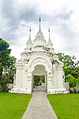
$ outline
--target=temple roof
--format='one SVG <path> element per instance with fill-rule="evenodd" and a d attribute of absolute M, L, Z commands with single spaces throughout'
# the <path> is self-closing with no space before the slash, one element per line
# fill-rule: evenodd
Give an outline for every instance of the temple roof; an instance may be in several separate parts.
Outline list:
<path fill-rule="evenodd" d="M 29 30 L 29 38 L 26 44 L 26 49 L 29 50 L 30 48 L 33 49 L 38 46 L 42 46 L 46 47 L 50 49 L 52 49 L 53 45 L 51 40 L 50 37 L 50 29 L 48 30 L 49 34 L 49 38 L 47 44 L 43 34 L 41 30 L 41 18 L 39 18 L 39 29 L 36 35 L 34 40 L 33 41 L 32 43 L 31 36 L 31 27 Z"/>
<path fill-rule="evenodd" d="M 39 18 L 39 30 L 36 35 L 34 41 L 33 39 L 34 46 L 38 45 L 45 46 L 46 44 L 46 40 L 44 38 L 43 34 L 41 30 L 41 18 Z"/>
<path fill-rule="evenodd" d="M 45 46 L 46 44 L 46 40 L 45 40 L 42 32 L 40 31 L 38 31 L 36 35 L 34 40 L 33 41 L 34 46 L 38 45 Z"/>

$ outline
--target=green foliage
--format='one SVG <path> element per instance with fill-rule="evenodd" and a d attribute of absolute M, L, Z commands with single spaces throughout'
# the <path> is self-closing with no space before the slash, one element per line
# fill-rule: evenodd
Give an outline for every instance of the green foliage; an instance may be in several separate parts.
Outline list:
<path fill-rule="evenodd" d="M 9 56 L 9 58 L 7 62 L 7 67 L 10 69 L 15 69 L 15 65 L 16 59 L 14 56 Z"/>
<path fill-rule="evenodd" d="M 75 87 L 76 85 L 77 83 L 78 85 L 79 79 L 76 79 L 74 78 L 70 80 L 69 83 L 70 88 L 71 87 Z"/>
<path fill-rule="evenodd" d="M 45 77 L 43 76 L 34 76 L 34 87 L 36 85 L 37 86 L 42 84 L 42 82 L 45 83 Z"/>
<path fill-rule="evenodd" d="M 9 44 L 5 41 L 0 38 L 0 63 L 4 66 L 6 66 L 7 63 L 9 58 L 9 55 L 11 51 L 11 49 L 9 49 Z"/>
<path fill-rule="evenodd" d="M 64 55 L 64 53 L 58 53 L 59 60 L 63 62 L 64 66 L 63 65 L 63 69 L 65 73 L 65 81 L 69 82 L 69 86 L 71 87 L 75 87 L 76 85 L 77 83 L 78 85 L 79 79 L 79 68 L 78 64 L 79 66 L 79 61 L 76 61 L 76 60 L 75 56 L 72 57 L 68 55 Z"/>
<path fill-rule="evenodd" d="M 34 83 L 37 87 L 39 85 L 40 77 L 38 76 L 34 76 Z"/>
<path fill-rule="evenodd" d="M 2 77 L 2 73 L 3 69 L 2 64 L 0 64 L 0 80 Z"/>
<path fill-rule="evenodd" d="M 77 79 L 76 79 L 70 74 L 69 73 L 66 77 L 66 81 L 69 82 L 69 86 L 71 87 L 75 87 L 77 83 L 78 85 L 79 82 L 79 78 Z"/>
<path fill-rule="evenodd" d="M 75 78 L 70 74 L 69 73 L 66 77 L 66 81 L 69 82 L 70 80 L 74 80 Z"/>
<path fill-rule="evenodd" d="M 40 81 L 41 79 L 42 83 L 45 83 L 45 76 L 40 76 Z"/>
<path fill-rule="evenodd" d="M 11 50 L 9 47 L 9 43 L 8 43 L 1 38 L 0 39 L 0 92 L 2 90 L 3 91 L 7 91 L 8 90 L 7 83 L 12 82 L 13 82 L 14 72 L 15 74 L 16 69 L 15 68 L 15 64 L 16 58 L 14 56 L 10 56 Z"/>
<path fill-rule="evenodd" d="M 15 65 L 16 59 L 14 56 L 10 56 L 8 61 L 7 64 L 6 69 L 8 69 L 8 83 L 13 83 L 14 77 L 14 75 L 16 71 Z"/>
<path fill-rule="evenodd" d="M 69 67 L 65 69 L 65 75 L 71 74 L 73 77 L 78 78 L 79 76 L 79 66 L 74 66 L 76 67 Z"/>
<path fill-rule="evenodd" d="M 76 60 L 75 56 L 72 57 L 68 55 L 64 55 L 64 53 L 58 53 L 59 60 L 63 62 L 64 66 L 63 67 L 64 72 L 66 69 L 66 68 L 70 67 L 74 67 L 76 65 L 75 60 Z"/>

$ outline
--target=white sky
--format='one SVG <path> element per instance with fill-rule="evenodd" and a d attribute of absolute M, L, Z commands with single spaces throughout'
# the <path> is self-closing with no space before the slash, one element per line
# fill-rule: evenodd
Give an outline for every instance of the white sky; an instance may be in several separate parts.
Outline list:
<path fill-rule="evenodd" d="M 53 47 L 55 48 L 56 52 L 63 52 L 70 55 L 75 55 L 79 60 L 79 0 L 14 0 L 0 0 L 0 37 L 1 37 L 5 40 L 10 43 L 10 46 L 12 50 L 12 55 L 13 55 L 18 58 L 20 57 L 20 53 L 22 52 L 26 45 L 26 43 L 28 39 L 28 30 L 31 25 L 32 31 L 32 40 L 33 40 L 38 30 L 38 17 L 41 16 L 42 20 L 42 31 L 44 35 L 46 40 L 48 40 L 48 29 L 50 26 L 51 32 L 51 39 L 53 43 Z"/>

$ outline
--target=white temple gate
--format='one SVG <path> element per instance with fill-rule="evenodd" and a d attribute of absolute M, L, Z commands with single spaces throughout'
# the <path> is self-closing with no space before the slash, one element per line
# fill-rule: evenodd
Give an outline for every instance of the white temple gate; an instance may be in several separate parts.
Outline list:
<path fill-rule="evenodd" d="M 29 31 L 29 38 L 26 44 L 26 47 L 23 53 L 21 53 L 21 59 L 19 59 L 16 63 L 16 78 L 14 82 L 14 86 L 11 90 L 10 92 L 19 93 L 32 93 L 33 87 L 33 79 L 34 75 L 43 75 L 45 76 L 45 80 L 46 92 L 49 93 L 53 94 L 58 93 L 68 93 L 68 92 L 65 88 L 63 84 L 64 80 L 63 72 L 62 67 L 63 67 L 63 63 L 59 61 L 58 57 L 54 50 L 52 42 L 50 38 L 50 29 L 49 32 L 49 38 L 47 44 L 46 41 L 44 38 L 43 34 L 41 30 L 41 19 L 39 19 L 39 30 L 36 35 L 34 40 L 32 42 L 31 37 L 31 28 Z"/>

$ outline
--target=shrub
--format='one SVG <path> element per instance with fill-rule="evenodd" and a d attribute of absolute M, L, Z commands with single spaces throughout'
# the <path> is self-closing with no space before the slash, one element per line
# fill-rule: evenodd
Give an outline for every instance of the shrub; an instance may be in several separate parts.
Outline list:
<path fill-rule="evenodd" d="M 79 78 L 77 79 L 76 79 L 70 74 L 69 73 L 66 77 L 66 81 L 69 82 L 69 86 L 70 88 L 74 88 L 79 82 Z M 75 89 L 74 92 L 76 92 Z"/>
<path fill-rule="evenodd" d="M 69 73 L 66 77 L 66 82 L 70 82 L 70 80 L 74 80 L 75 78 L 70 74 Z"/>

